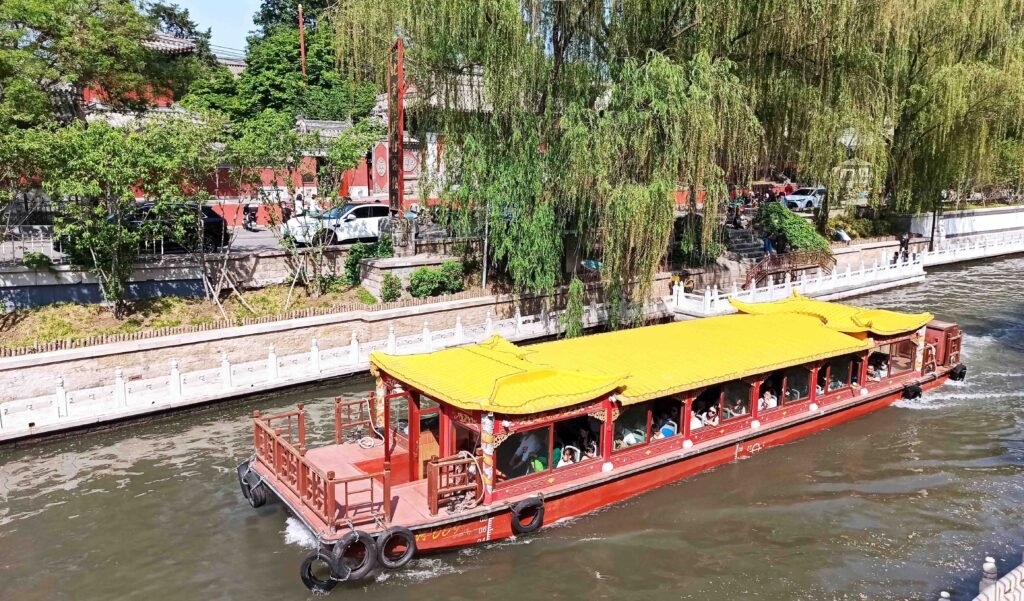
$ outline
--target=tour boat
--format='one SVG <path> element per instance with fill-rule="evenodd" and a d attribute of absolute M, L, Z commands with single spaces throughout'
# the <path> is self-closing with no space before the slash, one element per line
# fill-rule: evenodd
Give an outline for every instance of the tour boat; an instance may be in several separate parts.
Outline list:
<path fill-rule="evenodd" d="M 271 493 L 313 533 L 319 546 L 301 563 L 300 578 L 312 591 L 327 592 L 341 581 L 358 581 L 381 569 L 399 569 L 417 555 L 518 536 L 840 423 L 966 375 L 960 360 L 961 334 L 957 325 L 934 320 L 931 313 L 909 314 L 817 301 L 797 295 L 777 303 L 749 304 L 731 300 L 738 314 L 617 331 L 520 347 L 496 335 L 482 343 L 422 354 L 370 356 L 377 389 L 363 400 L 334 399 L 334 444 L 307 449 L 304 407 L 276 415 L 253 414 L 255 456 L 237 467 L 242 492 L 253 506 L 264 505 Z"/>

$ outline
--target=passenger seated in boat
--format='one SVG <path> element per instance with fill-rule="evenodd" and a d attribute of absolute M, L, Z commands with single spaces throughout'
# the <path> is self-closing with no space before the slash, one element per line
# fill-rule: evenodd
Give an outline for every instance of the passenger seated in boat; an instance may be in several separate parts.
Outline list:
<path fill-rule="evenodd" d="M 530 453 L 530 473 L 539 473 L 547 470 L 547 458 L 536 453 Z"/>
<path fill-rule="evenodd" d="M 869 381 L 878 382 L 882 378 L 880 369 L 874 365 L 869 364 L 867 370 L 867 377 Z"/>
<path fill-rule="evenodd" d="M 701 418 L 705 426 L 718 426 L 720 421 L 718 407 L 713 405 L 707 411 Z"/>
<path fill-rule="evenodd" d="M 571 445 L 567 445 L 561 449 L 559 461 L 556 464 L 556 468 L 560 468 L 566 466 L 579 462 L 579 449 Z"/>
<path fill-rule="evenodd" d="M 774 408 L 778 406 L 778 400 L 777 398 L 770 389 L 765 389 L 762 393 L 759 403 L 759 410 L 765 410 Z"/>
<path fill-rule="evenodd" d="M 510 463 L 510 474 L 514 477 L 533 472 L 533 460 L 536 459 L 542 449 L 547 446 L 547 441 L 542 440 L 540 431 L 526 433 L 523 438 Z M 548 430 L 541 430 L 545 432 Z"/>
<path fill-rule="evenodd" d="M 741 398 L 734 398 L 731 405 L 725 408 L 725 415 L 727 419 L 730 419 L 746 415 L 748 411 L 746 406 Z"/>
<path fill-rule="evenodd" d="M 636 430 L 626 432 L 622 439 L 622 447 L 628 447 L 643 443 L 645 438 L 644 432 Z"/>
<path fill-rule="evenodd" d="M 701 418 L 695 410 L 691 410 L 690 421 L 690 430 L 691 432 L 705 426 Z"/>

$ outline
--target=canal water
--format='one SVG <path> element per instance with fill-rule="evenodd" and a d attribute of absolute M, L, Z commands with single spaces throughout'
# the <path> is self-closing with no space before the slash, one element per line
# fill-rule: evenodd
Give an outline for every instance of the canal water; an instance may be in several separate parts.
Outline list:
<path fill-rule="evenodd" d="M 911 311 L 929 310 L 964 327 L 968 378 L 896 406 L 517 540 L 414 561 L 403 571 L 380 576 L 374 583 L 335 589 L 333 598 L 388 600 L 567 599 L 659 600 L 934 599 L 942 588 L 963 599 L 976 589 L 981 558 L 988 553 L 1000 558 L 1000 574 L 1017 561 L 1024 541 L 1024 284 L 1024 257 L 933 271 L 925 284 L 855 299 L 854 303 Z M 277 504 L 252 511 L 238 492 L 233 466 L 251 453 L 251 410 L 276 410 L 304 400 L 315 417 L 314 436 L 329 436 L 329 399 L 336 395 L 356 397 L 370 388 L 366 379 L 315 392 L 232 405 L 0 453 L 0 600 L 302 600 L 311 596 L 300 583 L 297 568 L 312 540 Z M 773 340 L 749 341 L 770 348 Z"/>

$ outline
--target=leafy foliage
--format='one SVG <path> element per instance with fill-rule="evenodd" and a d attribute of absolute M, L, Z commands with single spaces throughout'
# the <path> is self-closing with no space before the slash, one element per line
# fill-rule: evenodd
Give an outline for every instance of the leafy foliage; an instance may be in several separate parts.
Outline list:
<path fill-rule="evenodd" d="M 392 243 L 389 237 L 383 237 L 374 243 L 356 243 L 349 249 L 345 259 L 345 279 L 351 285 L 357 285 L 361 280 L 360 267 L 360 263 L 363 259 L 382 258 L 393 256 L 393 250 Z"/>
<path fill-rule="evenodd" d="M 62 250 L 72 262 L 94 273 L 98 278 L 104 298 L 112 305 L 115 315 L 124 313 L 125 286 L 144 241 L 164 238 L 195 244 L 202 241 L 186 239 L 189 232 L 200 232 L 198 203 L 207 195 L 201 185 L 219 161 L 214 145 L 222 139 L 223 125 L 216 122 L 197 122 L 186 117 L 148 120 L 137 130 L 117 129 L 102 123 L 95 123 L 87 127 L 79 122 L 69 127 L 29 130 L 23 135 L 38 140 L 36 146 L 46 151 L 39 157 L 38 172 L 47 194 L 70 201 L 55 225 L 55 235 L 61 240 Z M 139 183 L 154 207 L 147 214 L 139 215 L 135 199 L 135 189 Z M 191 210 L 180 210 L 187 206 L 195 207 Z"/>
<path fill-rule="evenodd" d="M 421 298 L 461 292 L 465 286 L 462 262 L 452 260 L 444 262 L 439 268 L 429 268 L 425 267 L 418 269 L 411 274 L 409 291 L 413 297 Z"/>
<path fill-rule="evenodd" d="M 815 250 L 831 252 L 831 244 L 823 237 L 803 218 L 777 202 L 766 202 L 761 204 L 754 223 L 765 235 L 776 238 L 783 242 L 789 247 L 800 250 Z"/>
<path fill-rule="evenodd" d="M 22 262 L 25 267 L 32 269 L 44 269 L 53 265 L 52 260 L 46 254 L 39 252 L 29 252 L 24 254 Z"/>
<path fill-rule="evenodd" d="M 584 326 L 583 321 L 584 315 L 585 289 L 582 281 L 574 277 L 569 284 L 568 294 L 564 311 L 561 317 L 561 323 L 564 329 L 564 338 L 572 338 L 582 336 L 584 332 Z"/>
<path fill-rule="evenodd" d="M 6 0 L 0 4 L 0 130 L 6 124 L 27 127 L 70 117 L 84 120 L 83 89 L 102 89 L 107 103 L 128 108 L 141 108 L 152 91 L 184 92 L 209 64 L 208 33 L 199 32 L 184 10 L 159 3 L 146 5 L 140 10 L 135 3 L 118 0 Z M 145 46 L 154 30 L 173 30 L 196 40 L 200 52 L 188 57 L 170 57 Z"/>
<path fill-rule="evenodd" d="M 402 289 L 402 283 L 399 277 L 389 273 L 384 275 L 381 290 L 381 300 L 384 302 L 392 302 L 396 301 L 401 297 Z"/>

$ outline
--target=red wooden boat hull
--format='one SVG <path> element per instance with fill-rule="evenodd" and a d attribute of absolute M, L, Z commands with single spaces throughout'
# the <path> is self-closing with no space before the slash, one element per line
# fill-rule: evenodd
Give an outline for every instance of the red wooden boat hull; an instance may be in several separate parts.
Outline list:
<path fill-rule="evenodd" d="M 658 465 L 624 475 L 614 480 L 599 479 L 588 485 L 556 495 L 546 496 L 544 500 L 544 525 L 550 525 L 564 519 L 576 517 L 712 468 L 800 438 L 888 406 L 902 397 L 902 387 L 884 395 L 856 404 L 846 406 L 812 419 L 705 451 L 690 457 Z M 414 530 L 419 552 L 440 551 L 513 537 L 511 512 L 507 506 L 486 514 Z M 917 382 L 923 390 L 930 390 L 944 383 L 948 377 L 948 372 L 942 372 L 934 380 Z"/>

